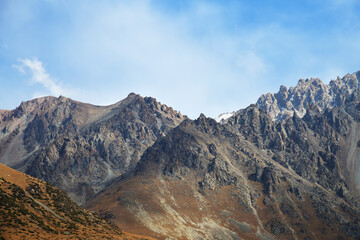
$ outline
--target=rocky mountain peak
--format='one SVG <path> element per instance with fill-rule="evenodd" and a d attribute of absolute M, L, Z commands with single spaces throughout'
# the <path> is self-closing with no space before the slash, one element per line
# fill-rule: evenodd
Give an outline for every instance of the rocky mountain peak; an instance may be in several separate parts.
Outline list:
<path fill-rule="evenodd" d="M 0 122 L 0 139 L 2 143 L 0 147 L 0 160 L 11 167 L 51 183 L 67 191 L 72 198 L 78 203 L 83 203 L 105 187 L 114 179 L 134 168 L 144 151 L 156 141 L 158 137 L 164 136 L 170 130 L 178 125 L 186 118 L 182 114 L 150 97 L 143 97 L 132 92 L 128 97 L 117 103 L 107 106 L 99 106 L 78 102 L 62 96 L 58 98 L 52 97 L 47 97 L 24 102 L 16 109 L 5 113 Z"/>
<path fill-rule="evenodd" d="M 347 74 L 342 78 L 341 78 L 338 76 L 336 80 L 331 80 L 329 84 L 331 86 L 336 86 L 339 88 L 344 88 L 350 90 L 348 91 L 353 91 L 354 89 L 358 89 L 359 87 L 360 71 L 358 71 L 352 74 Z"/>
<path fill-rule="evenodd" d="M 332 80 L 329 84 L 325 84 L 318 78 L 300 79 L 295 87 L 291 87 L 288 89 L 282 85 L 277 93 L 268 93 L 261 96 L 258 100 L 256 104 L 259 108 L 264 109 L 268 112 L 272 119 L 276 121 L 283 121 L 291 117 L 295 112 L 299 117 L 303 117 L 306 113 L 307 105 L 312 104 L 322 111 L 329 107 L 342 106 L 355 90 L 359 88 L 359 80 L 360 72 L 345 75 L 343 78 L 338 77 L 336 80 Z"/>
<path fill-rule="evenodd" d="M 132 92 L 123 100 L 116 104 L 114 105 L 122 105 L 127 104 L 132 108 L 138 110 L 142 109 L 147 108 L 151 109 L 151 111 L 155 111 L 161 113 L 165 115 L 168 115 L 175 118 L 182 119 L 187 116 L 184 116 L 179 112 L 168 106 L 157 101 L 156 98 L 150 97 L 143 97 L 140 95 Z"/>
<path fill-rule="evenodd" d="M 184 117 L 181 113 L 175 110 L 171 107 L 168 107 L 167 105 L 159 103 L 155 98 L 149 97 L 145 97 L 144 100 L 150 107 L 152 110 L 156 111 L 160 111 L 165 114 L 169 115 L 172 117 L 178 118 L 181 119 Z"/>

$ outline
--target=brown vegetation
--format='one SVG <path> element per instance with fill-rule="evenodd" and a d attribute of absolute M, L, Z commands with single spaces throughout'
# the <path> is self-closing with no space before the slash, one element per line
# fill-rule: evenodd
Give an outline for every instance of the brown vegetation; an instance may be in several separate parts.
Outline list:
<path fill-rule="evenodd" d="M 114 225 L 90 211 L 84 210 L 77 205 L 62 191 L 44 182 L 19 172 L 0 164 L 0 239 L 102 239 L 151 239 L 137 235 L 126 233 Z"/>

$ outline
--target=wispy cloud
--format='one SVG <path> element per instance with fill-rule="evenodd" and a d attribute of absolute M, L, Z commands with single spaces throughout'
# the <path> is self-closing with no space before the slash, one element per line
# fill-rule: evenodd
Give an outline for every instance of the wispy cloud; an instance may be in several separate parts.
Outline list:
<path fill-rule="evenodd" d="M 19 59 L 17 60 L 21 63 L 18 65 L 13 65 L 13 67 L 17 69 L 20 73 L 25 74 L 31 74 L 31 84 L 40 84 L 46 89 L 48 93 L 44 94 L 35 93 L 37 94 L 35 94 L 38 98 L 39 96 L 40 95 L 45 95 L 50 94 L 55 96 L 64 95 L 68 96 L 71 94 L 72 90 L 67 89 L 63 87 L 61 83 L 60 83 L 55 79 L 49 75 L 43 65 L 43 63 L 36 58 L 32 58 L 34 59 Z"/>

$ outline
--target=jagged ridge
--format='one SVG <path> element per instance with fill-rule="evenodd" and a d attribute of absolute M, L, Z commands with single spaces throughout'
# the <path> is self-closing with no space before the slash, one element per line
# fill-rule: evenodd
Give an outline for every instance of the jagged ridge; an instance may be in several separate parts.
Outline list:
<path fill-rule="evenodd" d="M 149 97 L 144 98 L 135 94 L 130 94 L 127 98 L 120 102 L 110 106 L 104 107 L 95 106 L 74 101 L 64 97 L 57 98 L 49 97 L 34 100 L 22 103 L 17 109 L 5 113 L 0 117 L 0 127 L 1 131 L 0 140 L 0 156 L 1 162 L 9 166 L 51 183 L 68 192 L 74 201 L 82 204 L 104 188 L 110 181 L 133 169 L 145 149 L 153 144 L 158 137 L 164 135 L 172 128 L 178 125 L 184 118 L 181 114 Z"/>
<path fill-rule="evenodd" d="M 269 114 L 273 120 L 280 121 L 285 120 L 292 116 L 295 112 L 299 117 L 303 117 L 306 113 L 306 109 L 308 105 L 313 105 L 321 111 L 323 111 L 327 108 L 331 108 L 337 106 L 343 106 L 347 98 L 355 91 L 359 89 L 359 83 L 360 71 L 351 74 L 347 74 L 343 78 L 337 77 L 337 79 L 331 81 L 328 85 L 323 83 L 320 79 L 316 78 L 306 79 L 300 79 L 296 87 L 290 87 L 288 90 L 285 86 L 281 86 L 278 93 L 268 93 L 261 96 L 258 100 L 256 104 L 259 108 L 265 109 Z"/>

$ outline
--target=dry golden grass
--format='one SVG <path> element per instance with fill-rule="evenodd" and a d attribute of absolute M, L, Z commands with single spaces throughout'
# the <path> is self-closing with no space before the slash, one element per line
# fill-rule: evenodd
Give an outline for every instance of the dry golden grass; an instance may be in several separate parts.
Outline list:
<path fill-rule="evenodd" d="M 19 172 L 0 164 L 0 235 L 1 239 L 100 239 L 153 239 L 125 232 L 114 226 L 90 211 L 82 209 L 69 199 L 65 193 L 49 185 L 44 182 Z"/>

